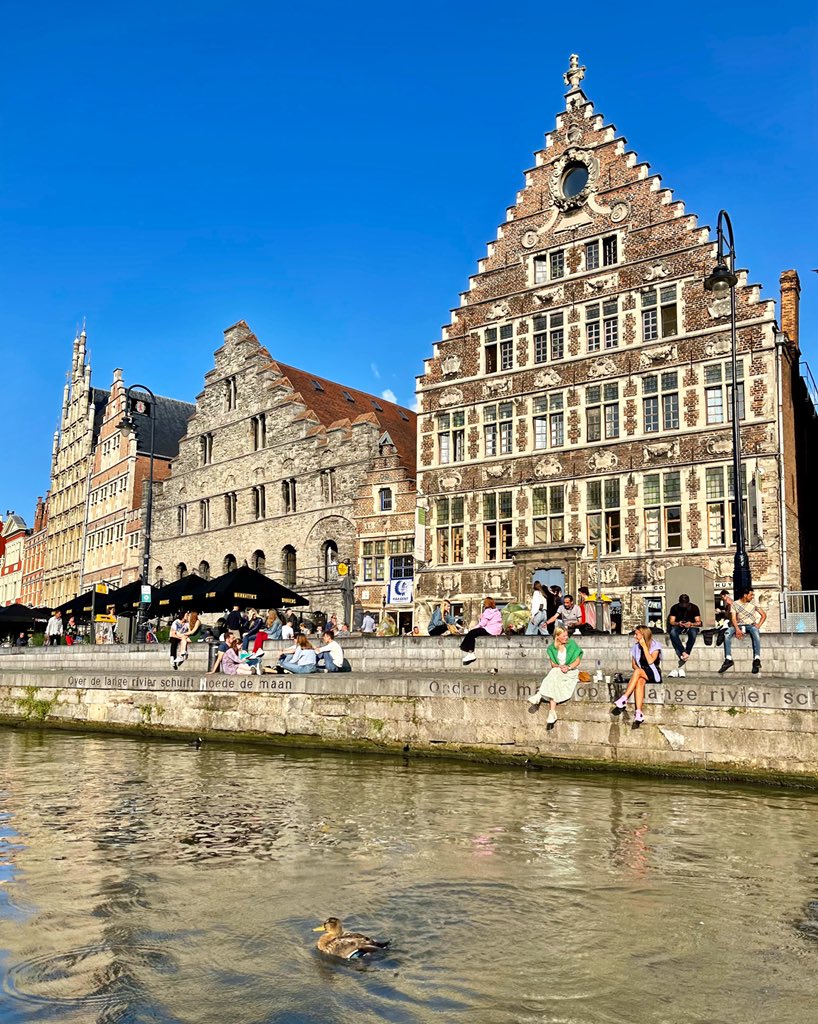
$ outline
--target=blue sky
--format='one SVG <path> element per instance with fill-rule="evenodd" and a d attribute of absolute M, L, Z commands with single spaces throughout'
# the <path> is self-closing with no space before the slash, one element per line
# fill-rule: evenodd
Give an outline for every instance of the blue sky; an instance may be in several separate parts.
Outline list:
<path fill-rule="evenodd" d="M 5 473 L 3 506 L 31 518 L 34 500 L 48 485 L 49 458 L 75 326 L 86 316 L 95 385 L 108 387 L 114 367 L 163 394 L 193 401 L 227 325 L 244 318 L 276 358 L 411 405 L 415 378 L 504 214 L 563 102 L 562 73 L 573 50 L 587 66 L 586 94 L 705 225 L 725 206 L 734 220 L 739 261 L 775 297 L 779 272 L 795 266 L 802 278 L 802 348 L 818 369 L 814 327 L 818 314 L 816 132 L 818 14 L 801 0 L 775 10 L 762 3 L 613 6 L 594 2 L 578 5 L 417 2 L 411 5 L 248 2 L 81 4 L 4 1 L 0 104 L 3 156 L 0 162 L 0 305 L 3 315 Z"/>

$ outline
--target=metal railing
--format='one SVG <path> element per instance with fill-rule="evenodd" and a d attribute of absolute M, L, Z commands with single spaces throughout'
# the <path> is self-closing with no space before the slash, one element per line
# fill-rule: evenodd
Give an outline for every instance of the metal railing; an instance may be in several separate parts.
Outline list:
<path fill-rule="evenodd" d="M 783 591 L 781 599 L 781 626 L 782 632 L 795 633 L 818 633 L 818 591 Z"/>

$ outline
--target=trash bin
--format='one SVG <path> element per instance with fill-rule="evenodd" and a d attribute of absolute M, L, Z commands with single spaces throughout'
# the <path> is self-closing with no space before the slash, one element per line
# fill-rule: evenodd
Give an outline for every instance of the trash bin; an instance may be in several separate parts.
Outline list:
<path fill-rule="evenodd" d="M 218 653 L 218 640 L 213 637 L 209 637 L 206 642 L 208 645 L 207 672 L 212 672 Z"/>

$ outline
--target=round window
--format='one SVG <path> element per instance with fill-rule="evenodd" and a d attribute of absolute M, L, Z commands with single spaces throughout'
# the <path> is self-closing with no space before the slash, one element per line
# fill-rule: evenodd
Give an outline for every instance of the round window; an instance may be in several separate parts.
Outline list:
<path fill-rule="evenodd" d="M 585 164 L 579 163 L 572 163 L 567 168 L 563 176 L 562 183 L 562 189 L 563 195 L 567 198 L 572 198 L 578 195 L 585 187 L 589 178 L 589 171 Z"/>

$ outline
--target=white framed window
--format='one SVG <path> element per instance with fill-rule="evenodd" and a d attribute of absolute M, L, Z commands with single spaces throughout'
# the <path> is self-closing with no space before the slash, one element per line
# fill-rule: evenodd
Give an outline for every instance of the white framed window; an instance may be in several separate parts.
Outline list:
<path fill-rule="evenodd" d="M 603 385 L 595 385 L 587 387 L 585 392 L 586 406 L 586 440 L 590 442 L 602 440 L 603 432 L 605 439 L 609 440 L 618 438 L 620 429 L 619 392 L 619 383 L 608 383 Z"/>
<path fill-rule="evenodd" d="M 534 445 L 535 450 L 543 450 L 549 448 L 558 448 L 564 446 L 564 398 L 562 392 L 556 392 L 537 397 L 533 401 L 533 423 Z"/>
<path fill-rule="evenodd" d="M 706 365 L 704 369 L 706 418 L 707 425 L 715 425 L 732 421 L 732 361 L 728 361 Z M 744 365 L 742 360 L 737 361 L 737 399 L 739 420 L 744 420 L 746 415 L 744 380 Z"/>
<path fill-rule="evenodd" d="M 736 529 L 735 516 L 735 491 L 733 481 L 733 466 L 720 466 L 705 468 L 705 495 L 707 503 L 707 533 L 708 547 L 734 546 Z M 741 469 L 742 491 L 742 513 L 746 529 L 748 515 L 746 467 L 743 463 Z"/>
<path fill-rule="evenodd" d="M 508 559 L 508 553 L 512 546 L 512 519 L 513 503 L 511 491 L 489 492 L 483 494 L 483 553 L 485 561 L 503 561 Z"/>
<path fill-rule="evenodd" d="M 657 288 L 653 288 L 642 292 L 641 300 L 643 341 L 650 341 L 678 335 L 677 284 Z"/>
<path fill-rule="evenodd" d="M 465 411 L 457 411 L 452 413 L 440 413 L 437 418 L 438 442 L 438 460 L 440 464 L 447 464 L 451 462 L 462 462 L 465 458 Z"/>
<path fill-rule="evenodd" d="M 486 457 L 513 453 L 513 402 L 504 402 L 483 407 L 484 439 L 484 453 Z"/>
<path fill-rule="evenodd" d="M 464 560 L 464 525 L 465 501 L 463 497 L 439 498 L 435 505 L 435 529 L 436 559 L 439 564 L 462 564 Z"/>
<path fill-rule="evenodd" d="M 621 553 L 621 511 L 620 478 L 614 477 L 588 481 L 586 485 L 586 501 L 587 537 L 589 554 L 593 553 L 594 548 L 599 547 L 602 554 L 612 555 Z"/>
<path fill-rule="evenodd" d="M 649 375 L 643 378 L 643 428 L 646 433 L 663 431 L 678 430 L 680 425 L 678 371 L 669 371 L 656 375 Z"/>
<path fill-rule="evenodd" d="M 660 474 L 646 474 L 643 479 L 643 502 L 645 509 L 645 536 L 646 548 L 652 550 L 680 550 L 682 545 L 681 475 L 677 470 Z"/>
<path fill-rule="evenodd" d="M 497 328 L 486 328 L 484 335 L 484 363 L 485 373 L 494 373 L 501 369 L 506 370 L 513 368 L 513 325 L 504 325 Z"/>
<path fill-rule="evenodd" d="M 564 314 L 561 310 L 550 314 L 535 316 L 533 321 L 534 335 L 534 359 L 535 363 L 560 360 L 564 358 L 565 350 Z"/>
<path fill-rule="evenodd" d="M 565 490 L 564 485 L 554 485 L 546 487 L 537 487 L 532 490 L 532 514 L 533 540 L 535 544 L 563 543 L 565 537 L 564 524 L 565 502 Z"/>

